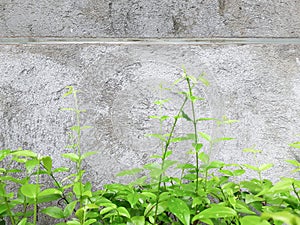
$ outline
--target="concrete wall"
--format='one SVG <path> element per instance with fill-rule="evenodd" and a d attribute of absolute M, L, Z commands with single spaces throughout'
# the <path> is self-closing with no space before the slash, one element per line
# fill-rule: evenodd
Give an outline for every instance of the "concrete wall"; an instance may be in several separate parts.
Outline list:
<path fill-rule="evenodd" d="M 83 0 L 79 1 L 71 0 L 60 1 L 52 0 L 41 0 L 37 1 L 29 0 L 0 0 L 0 36 L 9 37 L 13 36 L 58 37 L 161 37 L 299 37 L 300 29 L 300 19 L 298 15 L 300 8 L 299 0 L 282 0 L 278 1 L 266 0 L 186 0 L 181 1 L 171 0 L 160 1 L 156 0 L 143 1 L 139 0 Z"/>
<path fill-rule="evenodd" d="M 85 164 L 86 168 L 98 187 L 105 182 L 110 182 L 115 179 L 114 174 L 122 169 L 143 165 L 149 155 L 159 150 L 157 142 L 147 139 L 144 134 L 157 131 L 157 124 L 149 120 L 148 115 L 159 112 L 152 103 L 160 95 L 157 86 L 161 83 L 170 83 L 181 74 L 181 64 L 185 66 L 190 73 L 196 75 L 205 72 L 212 84 L 210 88 L 201 88 L 196 91 L 208 98 L 197 110 L 200 115 L 220 117 L 224 115 L 241 122 L 218 130 L 210 124 L 203 126 L 206 131 L 213 134 L 237 137 L 236 140 L 218 145 L 212 154 L 212 158 L 239 163 L 253 163 L 253 158 L 241 151 L 246 147 L 253 147 L 264 150 L 259 163 L 273 162 L 276 167 L 265 175 L 274 179 L 289 174 L 290 168 L 282 160 L 296 157 L 300 153 L 288 147 L 289 143 L 297 140 L 296 134 L 300 132 L 300 25 L 300 2 L 296 0 L 273 1 L 269 0 L 228 1 L 224 0 L 172 1 L 126 1 L 85 0 L 81 1 L 59 1 L 1 0 L 0 7 L 0 148 L 29 148 L 44 154 L 49 154 L 56 159 L 55 166 L 60 166 L 63 162 L 59 157 L 67 143 L 66 130 L 74 121 L 68 113 L 59 111 L 60 108 L 72 105 L 71 99 L 61 99 L 65 86 L 72 85 L 84 92 L 80 96 L 81 107 L 88 109 L 83 122 L 94 127 L 85 133 L 83 145 L 85 151 L 96 150 L 100 153 Z M 169 113 L 173 114 L 179 105 L 178 95 L 163 93 L 174 101 L 165 107 Z M 178 133 L 187 131 L 186 124 L 181 123 Z M 140 40 L 136 42 L 116 38 L 128 38 Z M 181 153 L 181 159 L 188 159 L 185 153 Z M 142 38 L 153 38 L 149 42 Z M 271 39 L 254 39 L 262 37 Z"/>

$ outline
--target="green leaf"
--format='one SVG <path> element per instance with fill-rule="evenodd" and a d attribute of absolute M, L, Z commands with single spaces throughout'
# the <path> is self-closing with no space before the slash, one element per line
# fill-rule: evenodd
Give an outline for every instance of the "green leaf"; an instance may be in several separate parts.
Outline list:
<path fill-rule="evenodd" d="M 296 142 L 289 145 L 289 146 L 300 149 L 300 142 Z"/>
<path fill-rule="evenodd" d="M 149 203 L 146 207 L 145 211 L 144 212 L 144 216 L 154 216 L 155 214 L 155 204 L 153 204 Z M 158 204 L 157 211 L 157 215 L 158 215 L 164 212 L 168 207 L 167 201 L 163 201 Z"/>
<path fill-rule="evenodd" d="M 145 217 L 143 216 L 135 216 L 130 219 L 131 221 L 132 222 L 128 222 L 127 225 L 145 225 Z"/>
<path fill-rule="evenodd" d="M 79 156 L 77 154 L 73 153 L 65 153 L 67 154 L 62 154 L 62 157 L 67 158 L 74 162 L 79 162 Z"/>
<path fill-rule="evenodd" d="M 99 152 L 93 151 L 88 152 L 84 153 L 81 157 L 81 161 L 82 160 L 90 156 L 97 154 Z"/>
<path fill-rule="evenodd" d="M 82 196 L 83 192 L 83 188 L 84 190 L 83 185 L 83 184 L 79 182 L 76 182 L 73 186 L 73 191 L 78 199 L 79 198 Z"/>
<path fill-rule="evenodd" d="M 54 168 L 53 173 L 64 172 L 68 172 L 71 170 L 69 168 L 65 167 L 60 167 L 55 169 Z"/>
<path fill-rule="evenodd" d="M 119 214 L 120 215 L 127 218 L 130 218 L 130 215 L 128 211 L 125 207 L 118 207 L 117 210 Z"/>
<path fill-rule="evenodd" d="M 72 215 L 73 212 L 76 206 L 77 202 L 78 201 L 75 201 L 71 202 L 65 206 L 63 213 L 65 218 L 70 217 L 68 216 Z"/>
<path fill-rule="evenodd" d="M 132 208 L 134 207 L 139 200 L 139 194 L 135 192 L 133 193 L 129 193 L 127 196 L 127 200 L 130 204 Z"/>
<path fill-rule="evenodd" d="M 49 202 L 55 200 L 56 200 L 62 197 L 62 192 L 60 190 L 53 188 L 49 188 L 44 190 L 38 194 L 38 202 L 40 203 L 45 202 Z"/>
<path fill-rule="evenodd" d="M 203 77 L 207 74 L 203 73 L 200 75 L 199 75 L 198 79 L 201 83 L 202 81 L 202 84 L 206 85 L 204 86 L 209 86 L 210 85 L 209 81 L 205 78 Z"/>
<path fill-rule="evenodd" d="M 203 145 L 202 143 L 196 143 L 198 144 L 193 143 L 192 146 L 194 147 L 196 152 L 198 152 L 202 149 Z"/>
<path fill-rule="evenodd" d="M 188 121 L 192 121 L 192 119 L 190 119 L 190 118 L 183 110 L 182 112 L 182 117 Z"/>
<path fill-rule="evenodd" d="M 11 150 L 9 149 L 2 149 L 4 150 L 0 150 L 0 161 L 2 161 L 5 157 L 11 153 Z"/>
<path fill-rule="evenodd" d="M 260 171 L 261 170 L 257 167 L 247 164 L 243 164 L 243 166 L 249 169 L 256 171 Z"/>
<path fill-rule="evenodd" d="M 300 223 L 300 217 L 297 216 L 286 211 L 280 211 L 282 212 L 268 213 L 264 213 L 262 214 L 262 218 L 267 219 L 271 218 L 276 221 L 281 221 L 287 224 L 288 225 L 299 225 Z"/>
<path fill-rule="evenodd" d="M 199 118 L 195 121 L 206 121 L 215 120 L 215 121 L 218 119 L 214 118 Z"/>
<path fill-rule="evenodd" d="M 209 161 L 209 157 L 206 153 L 202 152 L 199 154 L 199 158 L 203 163 L 207 164 Z"/>
<path fill-rule="evenodd" d="M 258 216 L 244 216 L 244 217 L 240 219 L 241 225 L 270 225 L 270 223 Z"/>
<path fill-rule="evenodd" d="M 210 142 L 211 140 L 211 136 L 203 132 L 198 132 L 201 137 Z"/>
<path fill-rule="evenodd" d="M 45 168 L 48 174 L 50 174 L 52 169 L 52 158 L 48 156 L 44 156 L 46 157 L 42 157 L 42 161 L 43 165 Z"/>
<path fill-rule="evenodd" d="M 264 164 L 259 167 L 259 169 L 260 171 L 264 171 L 269 169 L 273 167 L 273 164 L 269 163 L 270 164 Z"/>
<path fill-rule="evenodd" d="M 172 213 L 185 225 L 189 225 L 190 223 L 190 213 L 189 208 L 186 203 L 182 200 L 177 198 L 172 198 L 168 200 L 168 207 L 171 213 Z"/>
<path fill-rule="evenodd" d="M 222 141 L 226 141 L 233 140 L 236 138 L 226 137 L 220 137 L 222 138 L 218 138 L 211 141 L 214 143 L 217 143 Z"/>
<path fill-rule="evenodd" d="M 62 209 L 56 206 L 50 206 L 52 207 L 48 207 L 42 210 L 42 214 L 43 213 L 51 217 L 58 219 L 65 218 L 64 213 Z"/>
<path fill-rule="evenodd" d="M 63 97 L 68 97 L 66 96 L 70 95 L 74 93 L 74 87 L 72 86 L 66 86 L 66 90 L 67 89 L 69 90 L 67 92 L 63 94 Z"/>
<path fill-rule="evenodd" d="M 117 174 L 117 176 L 121 176 L 134 175 L 144 170 L 140 168 L 132 168 L 134 169 L 124 170 L 122 171 Z"/>
<path fill-rule="evenodd" d="M 296 160 L 287 160 L 285 161 L 297 167 L 300 167 L 300 162 Z"/>
<path fill-rule="evenodd" d="M 75 220 L 71 221 L 67 221 L 67 225 L 80 225 L 82 224 L 78 221 Z"/>
<path fill-rule="evenodd" d="M 30 173 L 31 173 L 36 166 L 39 165 L 40 161 L 35 158 L 34 158 L 30 160 L 28 160 L 25 162 L 25 166 L 29 174 Z"/>
<path fill-rule="evenodd" d="M 152 137 L 157 138 L 165 142 L 166 142 L 166 138 L 161 134 L 147 134 L 146 137 Z"/>
<path fill-rule="evenodd" d="M 21 193 L 25 196 L 30 198 L 34 198 L 35 199 L 39 193 L 40 191 L 40 186 L 37 184 L 26 184 L 22 186 L 21 187 Z"/>
<path fill-rule="evenodd" d="M 89 225 L 97 221 L 96 219 L 90 219 L 86 221 L 82 224 L 85 225 Z"/>
<path fill-rule="evenodd" d="M 177 161 L 171 160 L 164 160 L 163 172 L 164 170 L 165 172 L 168 168 L 177 163 Z"/>
<path fill-rule="evenodd" d="M 185 77 L 189 79 L 193 82 L 191 83 L 195 84 L 198 83 L 197 79 L 193 76 L 192 75 L 189 75 Z"/>
<path fill-rule="evenodd" d="M 222 218 L 233 217 L 237 216 L 237 212 L 231 208 L 223 206 L 222 206 L 217 205 L 210 208 L 206 209 L 202 211 L 198 214 L 193 217 L 192 222 L 197 221 L 195 220 L 200 220 L 203 218 L 216 218 L 214 219 Z"/>
<path fill-rule="evenodd" d="M 276 193 L 281 192 L 291 191 L 293 188 L 292 189 L 293 179 L 289 178 L 283 178 L 275 184 L 274 185 L 269 191 L 270 192 Z"/>
<path fill-rule="evenodd" d="M 27 218 L 26 217 L 22 219 L 17 225 L 26 225 L 27 221 Z"/>
<path fill-rule="evenodd" d="M 159 105 L 163 105 L 165 103 L 171 101 L 168 99 L 160 99 L 162 100 L 158 100 L 154 101 L 154 104 Z"/>
<path fill-rule="evenodd" d="M 112 207 L 108 207 L 104 208 L 100 211 L 100 215 L 103 215 L 113 210 L 116 210 L 116 207 L 114 206 Z"/>
<path fill-rule="evenodd" d="M 14 155 L 12 156 L 22 157 L 26 157 L 37 158 L 37 154 L 34 152 L 30 150 L 18 150 L 20 151 L 16 151 L 10 154 Z"/>

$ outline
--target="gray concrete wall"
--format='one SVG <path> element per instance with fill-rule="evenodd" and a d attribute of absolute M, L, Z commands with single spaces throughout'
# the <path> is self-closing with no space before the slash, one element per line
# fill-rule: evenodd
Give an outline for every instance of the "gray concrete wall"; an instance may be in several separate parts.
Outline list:
<path fill-rule="evenodd" d="M 300 19 L 298 15 L 300 10 L 299 0 L 197 0 L 183 1 L 167 0 L 163 1 L 151 0 L 146 1 L 138 0 L 85 0 L 79 1 L 69 0 L 65 1 L 47 0 L 34 1 L 30 0 L 0 0 L 0 37 L 7 37 L 25 36 L 46 37 L 123 37 L 238 37 L 299 37 L 300 31 Z"/>
<path fill-rule="evenodd" d="M 71 99 L 61 99 L 65 86 L 72 85 L 84 92 L 80 96 L 81 107 L 88 109 L 83 122 L 88 125 L 92 125 L 93 129 L 86 131 L 83 144 L 85 151 L 96 150 L 100 153 L 85 164 L 86 168 L 98 187 L 105 182 L 110 182 L 115 179 L 114 174 L 122 169 L 144 165 L 149 155 L 159 150 L 157 142 L 145 138 L 144 134 L 157 131 L 157 124 L 148 120 L 148 115 L 155 114 L 157 110 L 152 103 L 159 95 L 157 87 L 160 83 L 170 83 L 181 74 L 181 65 L 185 65 L 190 74 L 197 75 L 205 71 L 212 84 L 210 88 L 199 88 L 198 92 L 207 97 L 207 101 L 200 105 L 197 113 L 217 117 L 224 115 L 241 122 L 218 130 L 210 124 L 203 126 L 208 133 L 236 137 L 236 140 L 218 145 L 212 153 L 212 158 L 239 163 L 252 163 L 254 159 L 242 152 L 242 148 L 253 147 L 264 150 L 259 163 L 273 162 L 276 167 L 265 175 L 274 179 L 289 174 L 290 168 L 284 163 L 284 159 L 295 158 L 299 153 L 288 147 L 289 143 L 297 140 L 296 134 L 300 132 L 300 38 L 300 19 L 298 15 L 300 4 L 299 0 L 288 0 L 274 1 L 268 0 L 228 1 L 224 0 L 180 1 L 95 1 L 91 0 L 79 1 L 21 1 L 1 0 L 0 6 L 0 148 L 29 148 L 44 154 L 49 154 L 55 158 L 55 166 L 61 165 L 60 153 L 66 152 L 65 147 L 67 140 L 65 130 L 75 122 L 69 114 L 58 109 L 72 104 Z M 167 112 L 174 114 L 176 108 L 179 104 L 177 95 L 165 94 L 174 101 L 166 106 Z M 207 44 L 197 38 L 221 37 Z M 188 131 L 185 123 L 181 123 L 178 133 Z M 221 38 L 256 38 L 261 37 L 273 39 L 234 39 L 221 39 Z M 137 43 L 123 39 L 120 43 L 120 38 L 140 39 Z M 22 37 L 26 37 L 32 43 L 22 44 Z M 185 153 L 180 153 L 181 159 L 188 159 Z M 143 41 L 143 38 L 152 38 L 151 42 Z M 194 38 L 192 42 L 184 38 Z M 288 44 L 293 37 L 293 44 Z M 172 38 L 183 38 L 178 41 Z M 93 38 L 108 38 L 99 40 Z M 166 38 L 161 41 L 156 38 Z"/>

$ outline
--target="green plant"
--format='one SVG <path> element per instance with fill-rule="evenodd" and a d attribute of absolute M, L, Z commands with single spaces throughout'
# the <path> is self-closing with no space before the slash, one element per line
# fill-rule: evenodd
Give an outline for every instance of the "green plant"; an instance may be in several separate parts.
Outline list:
<path fill-rule="evenodd" d="M 151 156 L 157 161 L 145 165 L 141 168 L 136 168 L 120 172 L 118 176 L 126 176 L 139 174 L 146 174 L 127 184 L 114 183 L 104 185 L 102 189 L 93 191 L 91 182 L 84 182 L 84 169 L 81 165 L 85 159 L 96 152 L 83 153 L 81 146 L 81 140 L 82 132 L 90 127 L 81 124 L 81 115 L 86 111 L 79 108 L 78 99 L 79 91 L 69 86 L 63 97 L 74 97 L 74 107 L 61 109 L 75 114 L 76 124 L 70 128 L 69 134 L 71 142 L 67 147 L 70 151 L 61 155 L 73 163 L 74 167 L 70 170 L 64 167 L 53 169 L 51 157 L 38 155 L 32 151 L 20 149 L 14 150 L 6 149 L 0 151 L 0 161 L 3 165 L 0 169 L 0 225 L 6 224 L 5 220 L 13 225 L 38 225 L 38 214 L 43 213 L 58 220 L 57 225 L 85 225 L 114 224 L 135 225 L 182 224 L 186 225 L 195 224 L 223 225 L 227 224 L 246 225 L 279 225 L 284 224 L 295 225 L 300 224 L 300 181 L 294 178 L 283 178 L 278 182 L 274 184 L 269 180 L 263 178 L 263 172 L 272 168 L 273 164 L 253 165 L 246 164 L 240 165 L 210 160 L 210 153 L 217 142 L 224 141 L 231 141 L 232 137 L 215 137 L 201 130 L 203 123 L 210 121 L 219 126 L 237 122 L 226 117 L 220 118 L 208 118 L 197 115 L 196 104 L 205 99 L 196 95 L 195 86 L 200 85 L 210 85 L 203 73 L 197 78 L 187 74 L 184 69 L 183 76 L 174 82 L 173 86 L 185 84 L 186 90 L 180 91 L 176 94 L 182 97 L 182 103 L 177 113 L 173 116 L 161 114 L 149 116 L 159 121 L 161 128 L 160 133 L 147 135 L 160 140 L 162 149 L 161 154 Z M 171 158 L 176 158 L 177 150 L 172 149 L 174 144 L 184 142 L 185 150 L 194 156 L 193 162 L 180 162 Z M 178 136 L 176 131 L 178 120 L 183 120 L 190 124 L 192 132 Z M 238 177 L 244 174 L 247 169 L 257 172 L 258 179 L 244 180 Z M 53 182 L 53 187 L 44 187 L 40 181 L 42 176 L 48 176 Z M 162 98 L 154 102 L 161 109 L 169 100 Z M 260 151 L 252 148 L 243 149 L 256 158 Z M 296 167 L 294 172 L 300 171 L 300 163 L 296 160 L 286 160 Z M 178 170 L 180 175 L 175 177 L 170 176 L 168 171 Z M 69 173 L 62 179 L 58 179 L 56 174 L 62 172 Z M 172 122 L 169 132 L 164 132 L 166 124 Z M 296 148 L 300 148 L 299 141 L 290 145 Z M 57 201 L 64 202 L 58 206 Z"/>

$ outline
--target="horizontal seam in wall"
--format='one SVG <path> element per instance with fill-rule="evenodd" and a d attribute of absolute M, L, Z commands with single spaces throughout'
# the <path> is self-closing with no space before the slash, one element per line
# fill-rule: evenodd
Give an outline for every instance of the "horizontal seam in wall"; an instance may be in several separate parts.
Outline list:
<path fill-rule="evenodd" d="M 123 45 L 209 45 L 214 44 L 218 45 L 235 44 L 300 44 L 300 38 L 70 38 L 48 37 L 0 37 L 0 45 L 44 45 L 67 44 L 100 44 Z"/>

